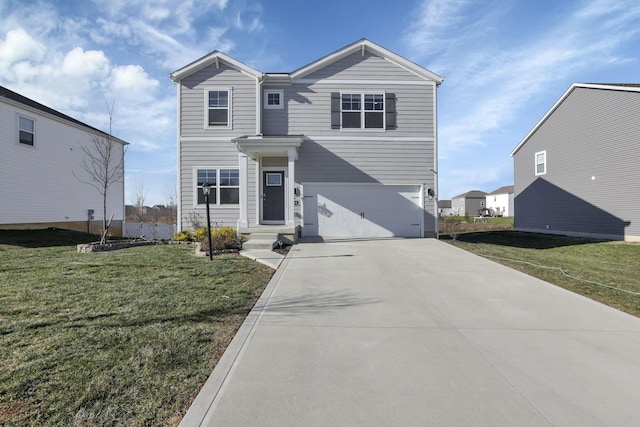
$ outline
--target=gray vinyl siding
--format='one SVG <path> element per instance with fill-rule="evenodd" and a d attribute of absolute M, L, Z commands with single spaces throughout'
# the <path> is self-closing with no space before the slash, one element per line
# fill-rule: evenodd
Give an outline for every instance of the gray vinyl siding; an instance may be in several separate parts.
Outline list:
<path fill-rule="evenodd" d="M 299 159 L 296 165 L 296 182 L 338 182 L 398 184 L 419 184 L 433 179 L 432 174 L 428 169 L 433 168 L 433 143 L 421 142 L 373 141 L 364 139 L 355 141 L 323 141 L 305 140 L 299 149 Z"/>
<path fill-rule="evenodd" d="M 514 154 L 515 188 L 515 228 L 537 231 L 618 238 L 640 235 L 640 179 L 638 165 L 640 158 L 640 93 L 576 87 L 518 151 Z M 547 174 L 539 176 L 534 175 L 534 153 L 546 150 Z"/>
<path fill-rule="evenodd" d="M 368 51 L 364 51 L 364 57 L 360 51 L 345 57 L 326 66 L 319 70 L 304 77 L 306 79 L 330 79 L 353 80 L 369 79 L 385 81 L 391 80 L 414 81 L 424 81 L 423 78 L 391 62 Z"/>
<path fill-rule="evenodd" d="M 181 185 L 182 227 L 192 228 L 192 215 L 197 216 L 201 223 L 206 225 L 206 206 L 195 206 L 195 194 L 194 169 L 217 168 L 239 168 L 239 158 L 237 150 L 231 142 L 209 141 L 204 140 L 200 141 L 182 141 L 181 146 Z M 210 204 L 211 221 L 225 226 L 236 227 L 239 216 L 239 206 L 226 205 L 218 206 Z"/>
<path fill-rule="evenodd" d="M 204 68 L 184 78 L 180 83 L 181 110 L 180 119 L 180 134 L 185 137 L 235 136 L 249 134 L 255 134 L 256 123 L 255 119 L 256 113 L 256 80 L 220 62 L 218 69 L 214 64 Z M 232 129 L 219 128 L 211 129 L 205 129 L 205 91 L 209 88 L 232 89 Z"/>
<path fill-rule="evenodd" d="M 303 78 L 303 82 L 295 82 L 290 86 L 268 88 L 284 90 L 285 107 L 279 110 L 263 109 L 263 134 L 268 135 L 301 134 L 317 136 L 346 134 L 368 136 L 378 136 L 386 134 L 392 136 L 434 137 L 435 132 L 434 113 L 434 97 L 435 85 L 388 61 L 366 52 L 364 60 L 360 53 L 353 54 Z M 343 130 L 331 128 L 331 93 L 349 91 L 375 93 L 383 92 L 396 95 L 396 130 Z M 400 82 L 413 82 L 416 84 L 397 84 Z"/>

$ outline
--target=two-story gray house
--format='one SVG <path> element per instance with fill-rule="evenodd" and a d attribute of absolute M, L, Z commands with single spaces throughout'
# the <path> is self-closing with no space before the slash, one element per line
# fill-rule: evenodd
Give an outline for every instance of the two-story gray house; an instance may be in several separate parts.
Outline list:
<path fill-rule="evenodd" d="M 640 119 L 640 84 L 573 84 L 516 147 L 511 154 L 514 160 L 515 229 L 525 231 L 635 241 L 640 241 Z"/>
<path fill-rule="evenodd" d="M 436 88 L 444 80 L 440 76 L 366 39 L 362 39 L 292 72 L 262 73 L 216 50 L 169 75 L 177 85 L 178 107 L 179 229 L 190 227 L 190 218 L 205 216 L 203 184 L 212 185 L 211 206 L 212 222 L 237 228 L 243 234 L 271 228 L 281 233 L 299 236 L 376 237 L 395 236 L 418 237 L 435 236 L 435 203 L 430 199 L 437 191 Z"/>
<path fill-rule="evenodd" d="M 451 199 L 451 214 L 458 216 L 462 216 L 466 215 L 477 216 L 479 210 L 485 208 L 486 198 L 486 192 L 479 190 L 472 190 L 456 196 Z"/>

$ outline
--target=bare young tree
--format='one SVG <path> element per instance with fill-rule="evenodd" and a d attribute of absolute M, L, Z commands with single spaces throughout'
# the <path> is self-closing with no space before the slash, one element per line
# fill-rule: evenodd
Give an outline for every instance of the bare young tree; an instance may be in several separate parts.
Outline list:
<path fill-rule="evenodd" d="M 107 102 L 107 108 L 109 116 L 109 132 L 93 135 L 90 140 L 90 144 L 82 147 L 83 154 L 82 167 L 87 175 L 86 179 L 80 178 L 74 172 L 74 175 L 78 180 L 95 188 L 102 198 L 102 205 L 103 211 L 101 244 L 105 243 L 111 220 L 107 221 L 107 198 L 109 187 L 113 184 L 122 180 L 124 176 L 124 156 L 125 150 L 121 143 L 112 136 L 112 126 L 114 106 L 115 102 L 110 105 Z"/>
<path fill-rule="evenodd" d="M 146 194 L 143 181 L 141 180 L 135 179 L 134 188 L 134 205 L 135 217 L 138 222 L 144 222 L 145 218 L 145 206 Z"/>

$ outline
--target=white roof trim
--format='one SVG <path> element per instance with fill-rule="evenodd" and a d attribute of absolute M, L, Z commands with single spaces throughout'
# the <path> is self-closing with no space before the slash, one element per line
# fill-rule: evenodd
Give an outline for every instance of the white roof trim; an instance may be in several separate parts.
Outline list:
<path fill-rule="evenodd" d="M 438 85 L 442 83 L 444 78 L 410 61 L 405 58 L 390 51 L 366 39 L 361 39 L 337 51 L 292 72 L 291 79 L 300 79 L 330 64 L 356 52 L 368 50 L 377 55 L 407 70 L 424 79 L 434 81 Z"/>
<path fill-rule="evenodd" d="M 209 65 L 214 64 L 219 67 L 219 61 L 222 61 L 228 64 L 232 67 L 255 79 L 260 80 L 264 74 L 259 71 L 254 69 L 239 61 L 238 61 L 223 53 L 218 51 L 214 51 L 184 67 L 169 74 L 170 78 L 175 82 L 179 81 L 183 78 Z"/>
<path fill-rule="evenodd" d="M 628 86 L 612 84 L 596 84 L 574 83 L 560 98 L 533 128 L 509 154 L 512 158 L 516 153 L 555 111 L 570 94 L 575 88 L 586 88 L 591 89 L 612 90 L 621 91 L 640 92 L 640 87 Z"/>

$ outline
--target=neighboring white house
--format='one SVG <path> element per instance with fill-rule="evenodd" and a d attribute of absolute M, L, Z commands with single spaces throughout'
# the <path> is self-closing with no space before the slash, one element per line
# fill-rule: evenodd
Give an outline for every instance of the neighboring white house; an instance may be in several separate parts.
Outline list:
<path fill-rule="evenodd" d="M 514 159 L 515 225 L 516 230 L 556 234 L 636 241 L 640 240 L 640 84 L 586 84 L 576 83 L 571 86 L 515 148 L 511 154 Z"/>
<path fill-rule="evenodd" d="M 103 199 L 94 187 L 82 182 L 91 179 L 81 165 L 85 154 L 82 147 L 91 148 L 93 137 L 107 137 L 106 133 L 34 101 L 8 89 L 0 86 L 0 146 L 2 150 L 0 157 L 0 229 L 37 229 L 53 227 L 73 230 L 98 232 L 101 226 Z M 124 181 L 112 184 L 108 191 L 107 220 L 113 215 L 111 231 L 114 235 L 121 235 L 124 216 Z M 124 155 L 125 141 L 114 138 L 118 143 L 118 156 Z"/>
<path fill-rule="evenodd" d="M 443 80 L 440 76 L 368 40 L 362 39 L 290 73 L 262 73 L 220 52 L 215 51 L 172 73 L 171 77 L 177 85 L 178 106 L 179 228 L 189 227 L 193 215 L 205 218 L 204 185 L 211 185 L 211 219 L 219 224 L 237 227 L 243 234 L 273 229 L 282 234 L 310 236 L 355 236 L 368 237 L 391 236 L 425 237 L 437 235 L 436 206 L 432 198 L 437 191 L 436 89 Z"/>
<path fill-rule="evenodd" d="M 494 216 L 500 216 L 509 217 L 513 216 L 513 195 L 514 193 L 512 185 L 501 187 L 486 195 L 486 207 L 492 211 Z"/>

